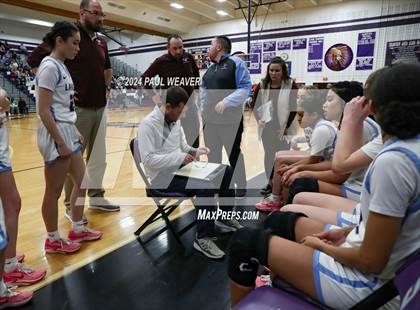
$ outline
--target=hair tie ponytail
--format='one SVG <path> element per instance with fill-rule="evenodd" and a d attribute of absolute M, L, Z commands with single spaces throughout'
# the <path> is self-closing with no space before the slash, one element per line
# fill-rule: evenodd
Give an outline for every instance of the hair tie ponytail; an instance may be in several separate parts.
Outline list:
<path fill-rule="evenodd" d="M 54 24 L 50 31 L 50 32 L 47 33 L 43 39 L 43 43 L 44 41 L 52 50 L 55 46 L 55 42 L 57 37 L 60 37 L 65 41 L 75 33 L 79 31 L 77 27 L 72 23 L 65 21 L 59 21 Z"/>

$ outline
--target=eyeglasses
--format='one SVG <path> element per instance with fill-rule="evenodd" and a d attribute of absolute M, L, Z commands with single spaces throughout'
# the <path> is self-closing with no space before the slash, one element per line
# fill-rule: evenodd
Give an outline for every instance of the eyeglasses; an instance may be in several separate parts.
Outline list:
<path fill-rule="evenodd" d="M 100 12 L 92 11 L 85 9 L 83 10 L 87 12 L 90 14 L 98 17 L 99 16 L 105 18 L 106 16 L 104 13 Z"/>

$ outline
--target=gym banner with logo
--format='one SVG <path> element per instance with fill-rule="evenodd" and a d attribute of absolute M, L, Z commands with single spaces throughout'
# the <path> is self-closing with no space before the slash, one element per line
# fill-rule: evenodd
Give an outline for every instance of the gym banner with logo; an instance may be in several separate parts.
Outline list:
<path fill-rule="evenodd" d="M 307 45 L 307 39 L 305 38 L 302 38 L 298 39 L 293 39 L 293 50 L 304 49 L 306 49 Z"/>
<path fill-rule="evenodd" d="M 358 34 L 358 43 L 357 47 L 356 70 L 373 70 L 373 61 L 374 51 L 376 32 L 364 32 Z"/>
<path fill-rule="evenodd" d="M 250 74 L 261 74 L 261 70 L 262 50 L 262 43 L 251 43 L 250 50 L 250 54 L 253 55 L 250 59 L 250 63 L 249 70 Z"/>
<path fill-rule="evenodd" d="M 263 43 L 263 52 L 271 52 L 276 51 L 276 41 L 268 41 Z"/>
<path fill-rule="evenodd" d="M 399 60 L 403 60 L 407 62 L 420 63 L 420 39 L 415 39 L 411 40 L 407 40 L 388 42 L 387 44 L 385 60 L 385 65 L 390 65 Z"/>
<path fill-rule="evenodd" d="M 291 48 L 291 41 L 289 40 L 287 41 L 278 41 L 277 44 L 277 50 L 290 50 Z"/>
<path fill-rule="evenodd" d="M 323 37 L 315 37 L 313 38 L 309 38 L 308 49 L 308 58 L 307 71 L 310 72 L 321 72 L 322 70 L 323 49 L 324 39 Z"/>

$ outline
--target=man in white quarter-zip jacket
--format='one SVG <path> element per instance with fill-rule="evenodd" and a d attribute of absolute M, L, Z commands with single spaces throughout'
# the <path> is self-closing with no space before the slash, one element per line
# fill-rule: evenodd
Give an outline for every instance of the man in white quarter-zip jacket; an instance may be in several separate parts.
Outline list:
<path fill-rule="evenodd" d="M 222 199 L 219 199 L 219 209 L 228 212 L 232 210 L 235 194 L 234 190 L 229 188 L 233 173 L 233 169 L 229 166 L 225 167 L 224 174 L 220 173 L 220 177 L 212 181 L 200 180 L 179 176 L 172 174 L 181 166 L 190 163 L 201 155 L 208 155 L 210 151 L 207 147 L 194 148 L 185 143 L 185 137 L 179 119 L 185 115 L 186 109 L 185 105 L 189 97 L 187 92 L 179 86 L 175 86 L 168 89 L 163 97 L 165 104 L 154 109 L 139 125 L 137 137 L 140 156 L 147 175 L 151 182 L 151 188 L 161 191 L 174 192 L 182 194 L 186 197 L 196 197 L 193 203 L 199 214 L 210 214 L 218 208 L 213 197 L 217 192 Z M 193 245 L 196 250 L 213 259 L 221 259 L 226 254 L 215 244 L 215 226 L 223 232 L 232 232 L 242 227 L 236 219 L 211 219 L 207 217 L 197 220 L 197 234 Z"/>

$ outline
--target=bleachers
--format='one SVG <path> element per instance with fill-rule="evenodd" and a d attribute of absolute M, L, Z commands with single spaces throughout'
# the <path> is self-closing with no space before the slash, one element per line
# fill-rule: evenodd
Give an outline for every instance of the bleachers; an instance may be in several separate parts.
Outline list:
<path fill-rule="evenodd" d="M 6 90 L 10 98 L 23 98 L 26 102 L 27 103 L 29 112 L 34 112 L 36 111 L 35 100 L 34 95 L 30 93 L 30 92 L 29 88 L 26 93 L 20 89 L 10 81 L 1 73 L 0 74 L 0 87 Z M 27 86 L 28 88 L 31 86 Z"/>
<path fill-rule="evenodd" d="M 2 41 L 1 43 L 5 48 L 0 55 L 0 86 L 6 90 L 11 98 L 23 98 L 27 103 L 29 112 L 36 112 L 35 100 L 34 79 L 34 75 L 30 72 L 29 67 L 26 61 L 26 56 L 15 46 L 9 45 L 5 46 Z M 125 62 L 113 57 L 111 59 L 111 66 L 113 70 L 114 79 L 113 80 L 113 88 L 117 88 L 117 84 L 122 84 L 125 78 L 139 78 L 142 73 Z M 25 78 L 19 78 L 22 74 Z M 16 76 L 18 72 L 19 77 Z"/>
<path fill-rule="evenodd" d="M 134 77 L 140 77 L 141 73 L 141 72 L 124 62 L 114 57 L 110 57 L 111 62 L 111 66 L 113 70 L 113 74 L 117 76 Z"/>
<path fill-rule="evenodd" d="M 0 42 L 1 46 L 0 61 L 0 86 L 6 90 L 11 98 L 23 98 L 26 102 L 29 112 L 34 112 L 36 108 L 35 105 L 35 98 L 33 88 L 33 82 L 34 76 L 31 72 L 26 60 L 28 51 L 25 47 L 20 48 L 16 48 L 16 46 L 10 46 L 4 42 Z"/>

